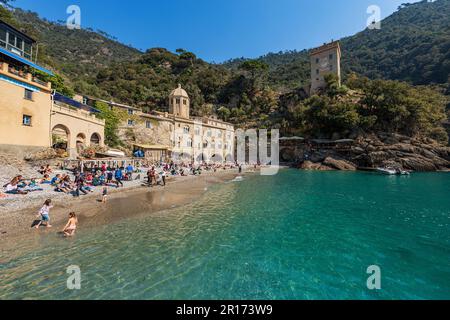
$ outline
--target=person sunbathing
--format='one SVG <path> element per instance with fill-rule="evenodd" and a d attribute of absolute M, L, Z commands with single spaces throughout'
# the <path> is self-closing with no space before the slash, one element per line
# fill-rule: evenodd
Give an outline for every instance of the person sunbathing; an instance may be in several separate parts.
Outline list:
<path fill-rule="evenodd" d="M 44 174 L 51 174 L 53 172 L 50 166 L 51 165 L 47 165 L 45 168 L 45 170 Z"/>
<path fill-rule="evenodd" d="M 23 190 L 20 188 L 19 188 L 17 183 L 13 184 L 12 185 L 11 183 L 6 186 L 6 194 L 15 194 L 24 195 L 28 194 L 28 192 Z"/>
<path fill-rule="evenodd" d="M 60 183 L 61 179 L 61 175 L 59 174 L 56 175 L 56 176 L 51 179 L 50 184 L 53 186 L 55 186 Z"/>
<path fill-rule="evenodd" d="M 93 183 L 93 175 L 90 173 L 86 175 L 85 182 L 88 185 L 92 185 Z"/>
<path fill-rule="evenodd" d="M 57 185 L 55 191 L 58 192 L 62 192 L 67 194 L 71 192 L 72 190 L 69 185 L 66 184 L 66 182 L 62 181 L 58 184 Z"/>
<path fill-rule="evenodd" d="M 45 174 L 43 178 L 42 180 L 41 178 L 40 184 L 51 184 L 52 182 L 52 178 L 51 180 L 48 174 Z"/>
<path fill-rule="evenodd" d="M 39 187 L 36 181 L 36 179 L 32 178 L 29 183 L 24 187 L 24 191 L 32 192 L 37 191 L 43 191 L 43 189 Z"/>

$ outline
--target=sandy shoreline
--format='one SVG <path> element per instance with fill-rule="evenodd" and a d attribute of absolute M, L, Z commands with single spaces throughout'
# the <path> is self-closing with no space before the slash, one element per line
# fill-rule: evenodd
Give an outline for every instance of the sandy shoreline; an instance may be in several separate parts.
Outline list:
<path fill-rule="evenodd" d="M 97 192 L 80 198 L 66 197 L 55 198 L 53 208 L 50 215 L 53 228 L 32 229 L 31 226 L 41 205 L 41 201 L 35 202 L 24 209 L 17 211 L 4 211 L 0 213 L 0 241 L 11 240 L 32 232 L 59 232 L 67 221 L 69 212 L 74 211 L 79 217 L 79 227 L 105 224 L 144 213 L 151 214 L 163 210 L 185 205 L 197 199 L 207 191 L 210 186 L 232 180 L 239 174 L 237 170 L 220 170 L 215 173 L 207 172 L 199 176 L 179 177 L 168 182 L 167 187 L 145 187 L 140 184 L 121 189 L 111 190 L 107 204 L 99 202 L 100 196 Z"/>

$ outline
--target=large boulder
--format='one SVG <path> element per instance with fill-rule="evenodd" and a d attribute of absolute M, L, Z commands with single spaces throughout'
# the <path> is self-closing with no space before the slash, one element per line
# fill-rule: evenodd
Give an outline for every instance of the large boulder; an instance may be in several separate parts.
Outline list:
<path fill-rule="evenodd" d="M 335 170 L 332 168 L 327 166 L 320 163 L 316 163 L 309 161 L 304 161 L 300 166 L 299 168 L 304 170 L 319 171 L 330 171 Z"/>
<path fill-rule="evenodd" d="M 348 161 L 340 159 L 336 159 L 332 157 L 327 157 L 324 161 L 323 163 L 325 166 L 333 168 L 337 170 L 348 171 L 355 171 L 357 170 L 356 166 Z"/>

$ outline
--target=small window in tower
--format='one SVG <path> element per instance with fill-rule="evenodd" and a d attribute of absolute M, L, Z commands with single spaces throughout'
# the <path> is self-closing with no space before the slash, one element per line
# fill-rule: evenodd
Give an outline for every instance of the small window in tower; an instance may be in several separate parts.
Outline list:
<path fill-rule="evenodd" d="M 176 99 L 176 104 L 180 104 L 180 102 L 181 102 L 179 98 Z"/>
<path fill-rule="evenodd" d="M 320 59 L 318 58 L 316 58 L 316 63 L 317 65 L 320 61 Z"/>
<path fill-rule="evenodd" d="M 23 115 L 23 125 L 26 126 L 31 126 L 32 122 L 32 120 L 31 122 L 32 117 L 28 115 Z"/>
<path fill-rule="evenodd" d="M 183 99 L 183 104 L 186 105 L 187 105 L 187 100 L 185 99 Z"/>
<path fill-rule="evenodd" d="M 334 59 L 333 58 L 333 54 L 330 54 L 329 57 L 330 60 Z"/>

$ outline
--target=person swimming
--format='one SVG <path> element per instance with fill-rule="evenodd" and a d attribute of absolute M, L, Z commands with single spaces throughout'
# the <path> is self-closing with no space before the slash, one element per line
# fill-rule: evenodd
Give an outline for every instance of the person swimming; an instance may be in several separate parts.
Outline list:
<path fill-rule="evenodd" d="M 70 212 L 72 213 L 69 213 L 69 220 L 65 226 L 62 232 L 63 232 L 65 237 L 70 237 L 74 235 L 77 228 L 78 220 L 76 215 L 74 212 Z"/>

